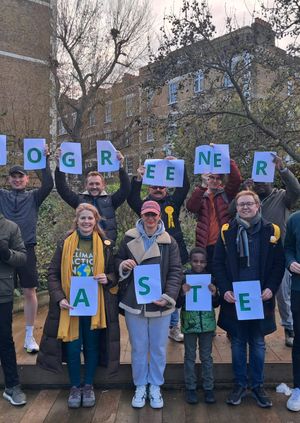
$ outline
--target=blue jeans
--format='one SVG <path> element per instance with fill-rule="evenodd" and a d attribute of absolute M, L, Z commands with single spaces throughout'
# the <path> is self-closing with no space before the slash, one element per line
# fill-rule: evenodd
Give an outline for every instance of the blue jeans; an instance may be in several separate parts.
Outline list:
<path fill-rule="evenodd" d="M 171 328 L 177 326 L 178 326 L 179 322 L 179 309 L 177 308 L 176 307 L 174 311 L 173 311 L 171 315 L 170 326 Z"/>
<path fill-rule="evenodd" d="M 91 317 L 85 316 L 81 316 L 79 319 L 79 338 L 73 341 L 64 343 L 65 345 L 67 356 L 67 364 L 71 386 L 75 386 L 79 387 L 81 382 L 80 376 L 81 360 L 81 347 L 83 344 L 84 364 L 85 362 L 84 368 L 85 372 L 84 377 L 84 384 L 93 384 L 93 381 L 99 359 L 100 330 L 98 329 L 90 330 L 91 322 Z"/>
<path fill-rule="evenodd" d="M 263 385 L 264 379 L 265 344 L 264 337 L 260 331 L 256 320 L 251 320 L 247 321 L 238 321 L 238 329 L 237 333 L 233 334 L 231 338 L 232 360 L 232 364 L 235 380 L 236 383 L 246 388 L 248 386 L 247 369 L 247 343 L 249 346 L 249 366 L 250 386 L 253 388 Z"/>
<path fill-rule="evenodd" d="M 164 372 L 166 364 L 166 349 L 167 345 L 170 320 L 170 315 L 158 317 L 146 317 L 142 314 L 133 314 L 125 311 L 125 318 L 128 331 L 132 350 L 131 353 L 131 361 L 133 380 L 135 386 L 151 384 L 161 386 L 164 382 Z"/>
<path fill-rule="evenodd" d="M 184 334 L 184 344 L 185 348 L 184 361 L 184 374 L 186 389 L 191 390 L 197 389 L 197 376 L 195 371 L 195 367 L 197 344 L 197 340 L 199 344 L 199 354 L 201 362 L 202 376 L 202 384 L 204 390 L 212 390 L 214 386 L 213 366 L 212 351 L 212 343 L 214 332 L 204 332 L 202 333 L 192 333 Z"/>

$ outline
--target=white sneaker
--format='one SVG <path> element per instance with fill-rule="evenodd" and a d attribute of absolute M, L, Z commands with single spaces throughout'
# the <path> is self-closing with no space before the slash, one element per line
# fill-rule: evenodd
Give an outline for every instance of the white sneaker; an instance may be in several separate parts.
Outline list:
<path fill-rule="evenodd" d="M 300 388 L 295 388 L 292 390 L 292 394 L 288 400 L 286 405 L 289 410 L 294 411 L 300 411 Z"/>
<path fill-rule="evenodd" d="M 160 386 L 154 385 L 150 385 L 149 392 L 150 406 L 153 408 L 158 409 L 163 407 L 164 405 L 164 404 L 160 389 Z"/>
<path fill-rule="evenodd" d="M 169 333 L 169 338 L 170 338 L 177 342 L 182 342 L 184 340 L 184 336 L 181 332 L 179 327 L 177 326 L 173 326 L 175 327 L 170 328 Z"/>
<path fill-rule="evenodd" d="M 39 347 L 33 336 L 25 338 L 24 347 L 27 353 L 33 353 L 33 354 L 38 352 L 39 351 Z"/>
<path fill-rule="evenodd" d="M 147 386 L 145 385 L 136 386 L 136 388 L 135 393 L 132 400 L 132 407 L 137 408 L 141 408 L 145 406 L 145 404 L 147 396 Z"/>

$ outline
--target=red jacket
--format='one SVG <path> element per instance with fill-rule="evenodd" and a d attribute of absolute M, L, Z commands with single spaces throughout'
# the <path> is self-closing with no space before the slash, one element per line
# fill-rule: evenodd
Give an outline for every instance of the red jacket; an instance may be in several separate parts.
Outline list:
<path fill-rule="evenodd" d="M 209 196 L 206 188 L 199 186 L 194 189 L 191 196 L 187 201 L 186 206 L 187 210 L 197 215 L 196 236 L 196 246 L 202 247 L 206 248 L 209 234 L 209 230 L 211 211 L 211 206 Z M 230 173 L 227 181 L 224 187 L 219 188 L 215 193 L 214 198 L 214 204 L 219 227 L 220 229 L 223 224 L 228 222 L 229 220 L 228 206 L 238 192 L 242 180 L 240 172 L 235 162 L 231 158 L 230 163 Z"/>

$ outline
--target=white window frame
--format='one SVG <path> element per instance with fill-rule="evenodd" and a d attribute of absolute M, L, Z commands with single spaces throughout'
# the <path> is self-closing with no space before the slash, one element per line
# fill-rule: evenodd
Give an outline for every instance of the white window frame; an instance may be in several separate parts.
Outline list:
<path fill-rule="evenodd" d="M 133 158 L 131 157 L 126 157 L 126 166 L 125 166 L 127 174 L 129 175 L 127 176 L 132 176 L 133 174 Z"/>
<path fill-rule="evenodd" d="M 105 123 L 109 123 L 112 122 L 112 101 L 106 101 L 104 107 L 104 121 Z"/>
<path fill-rule="evenodd" d="M 204 72 L 201 70 L 199 70 L 194 77 L 194 93 L 200 93 L 204 91 Z"/>
<path fill-rule="evenodd" d="M 135 95 L 136 94 L 132 93 L 125 96 L 125 101 L 126 117 L 132 117 L 134 114 L 134 99 Z"/>
<path fill-rule="evenodd" d="M 178 79 L 169 81 L 168 86 L 168 103 L 169 105 L 176 104 L 178 100 Z"/>

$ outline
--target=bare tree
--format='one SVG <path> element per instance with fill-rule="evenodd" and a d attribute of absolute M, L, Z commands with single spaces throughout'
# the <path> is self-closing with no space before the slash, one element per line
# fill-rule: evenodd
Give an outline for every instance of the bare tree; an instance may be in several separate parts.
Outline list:
<path fill-rule="evenodd" d="M 65 128 L 71 138 L 75 141 L 79 141 L 82 135 L 85 116 L 94 109 L 97 104 L 102 101 L 101 90 L 115 82 L 125 70 L 132 69 L 144 59 L 146 52 L 148 29 L 152 22 L 148 0 L 113 0 L 103 2 L 99 0 L 59 0 L 58 4 L 55 34 L 57 41 L 57 57 L 52 57 L 51 66 L 55 79 L 56 87 L 58 112 Z M 71 121 L 65 116 L 66 110 L 72 110 L 75 118 Z"/>
<path fill-rule="evenodd" d="M 300 122 L 298 74 L 300 67 L 298 58 L 290 55 L 275 46 L 275 35 L 271 27 L 257 18 L 253 25 L 259 29 L 255 35 L 250 29 L 244 31 L 234 26 L 234 20 L 227 17 L 227 34 L 223 37 L 215 39 L 215 29 L 207 1 L 183 0 L 180 13 L 167 16 L 161 31 L 161 42 L 158 54 L 152 56 L 152 63 L 149 67 L 150 78 L 148 82 L 157 87 L 163 85 L 177 76 L 182 75 L 178 88 L 185 92 L 189 89 L 186 81 L 195 77 L 200 70 L 204 76 L 207 83 L 201 96 L 190 96 L 183 106 L 174 109 L 172 119 L 179 125 L 183 125 L 189 131 L 204 137 L 203 142 L 229 139 L 234 141 L 238 152 L 246 156 L 248 152 L 259 147 L 272 148 L 286 152 L 295 160 L 300 162 L 300 154 L 298 149 Z M 257 88 L 263 75 L 265 87 L 260 93 Z M 185 129 L 182 134 L 186 138 Z M 287 84 L 291 82 L 289 89 Z"/>

